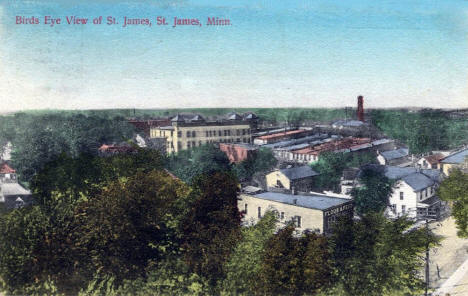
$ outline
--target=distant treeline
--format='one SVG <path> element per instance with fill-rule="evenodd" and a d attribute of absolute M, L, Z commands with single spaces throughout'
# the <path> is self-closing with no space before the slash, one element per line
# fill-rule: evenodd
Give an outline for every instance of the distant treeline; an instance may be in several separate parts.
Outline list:
<path fill-rule="evenodd" d="M 416 112 L 411 112 L 404 110 L 374 110 L 370 112 L 371 122 L 388 136 L 398 140 L 409 147 L 411 153 L 424 153 L 436 150 L 452 149 L 468 143 L 468 118 L 451 116 L 450 112 L 446 112 L 435 110 L 424 110 Z"/>

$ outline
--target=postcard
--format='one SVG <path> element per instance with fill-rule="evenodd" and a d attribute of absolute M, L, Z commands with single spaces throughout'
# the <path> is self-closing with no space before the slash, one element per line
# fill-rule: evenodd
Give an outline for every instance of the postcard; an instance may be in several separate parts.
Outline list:
<path fill-rule="evenodd" d="M 316 0 L 303 1 L 111 0 L 0 0 L 0 288 L 4 295 L 383 295 L 468 295 L 468 4 L 463 0 L 338 1 Z"/>

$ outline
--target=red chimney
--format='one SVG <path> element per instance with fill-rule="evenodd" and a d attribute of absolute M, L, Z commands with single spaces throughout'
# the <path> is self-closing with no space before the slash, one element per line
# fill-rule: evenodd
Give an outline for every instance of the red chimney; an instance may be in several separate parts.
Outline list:
<path fill-rule="evenodd" d="M 364 111 L 363 100 L 363 96 L 358 96 L 357 116 L 358 120 L 364 122 Z"/>

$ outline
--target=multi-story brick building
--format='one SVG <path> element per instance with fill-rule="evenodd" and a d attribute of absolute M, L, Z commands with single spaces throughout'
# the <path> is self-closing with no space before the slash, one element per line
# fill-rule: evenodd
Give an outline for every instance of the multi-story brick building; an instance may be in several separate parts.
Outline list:
<path fill-rule="evenodd" d="M 230 115 L 225 119 L 213 121 L 208 121 L 199 115 L 194 115 L 188 116 L 179 114 L 171 119 L 171 126 L 160 126 L 150 127 L 150 138 L 166 138 L 166 149 L 167 153 L 174 153 L 184 149 L 188 149 L 210 143 L 251 143 L 251 131 L 252 125 L 256 124 L 256 118 L 250 113 L 246 116 L 241 116 L 235 113 Z"/>

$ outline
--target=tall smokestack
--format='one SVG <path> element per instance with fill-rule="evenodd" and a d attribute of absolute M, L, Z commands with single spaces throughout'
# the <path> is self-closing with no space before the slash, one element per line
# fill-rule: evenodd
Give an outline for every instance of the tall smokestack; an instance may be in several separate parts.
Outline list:
<path fill-rule="evenodd" d="M 364 104 L 363 100 L 363 96 L 358 96 L 358 97 L 357 116 L 358 120 L 364 122 L 364 108 L 363 104 Z"/>

